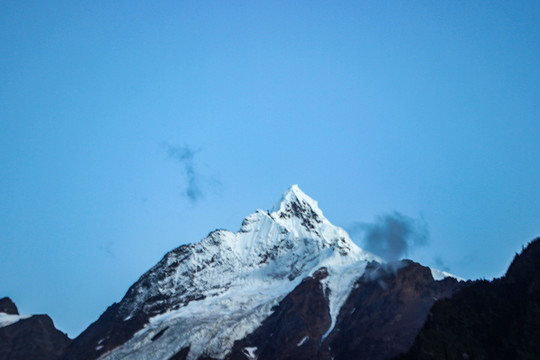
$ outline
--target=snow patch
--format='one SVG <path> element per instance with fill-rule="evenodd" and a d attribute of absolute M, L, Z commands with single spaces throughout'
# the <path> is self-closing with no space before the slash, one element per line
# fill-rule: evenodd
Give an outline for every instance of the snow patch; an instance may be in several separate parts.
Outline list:
<path fill-rule="evenodd" d="M 258 348 L 256 347 L 245 347 L 243 350 L 244 355 L 250 360 L 256 360 L 258 356 L 254 355 Z"/>
<path fill-rule="evenodd" d="M 450 277 L 455 279 L 459 281 L 466 281 L 465 279 L 449 273 L 447 272 L 432 268 L 430 268 L 432 276 L 435 279 L 433 280 L 439 281 L 444 279 L 445 278 Z"/>
<path fill-rule="evenodd" d="M 357 261 L 350 264 L 343 263 L 341 264 L 334 264 L 328 267 L 329 271 L 329 276 L 322 281 L 323 285 L 327 289 L 329 290 L 328 300 L 329 304 L 329 310 L 331 318 L 331 325 L 321 338 L 322 343 L 330 333 L 331 333 L 335 326 L 340 309 L 345 302 L 353 288 L 355 281 L 362 276 L 365 271 L 369 259 L 365 258 L 364 261 Z"/>
<path fill-rule="evenodd" d="M 309 336 L 305 336 L 304 339 L 303 337 L 299 343 L 297 343 L 297 347 L 299 347 L 303 345 L 309 338 Z"/>
<path fill-rule="evenodd" d="M 29 318 L 33 315 L 14 315 L 1 312 L 0 313 L 0 328 L 11 325 L 19 321 L 20 320 Z"/>

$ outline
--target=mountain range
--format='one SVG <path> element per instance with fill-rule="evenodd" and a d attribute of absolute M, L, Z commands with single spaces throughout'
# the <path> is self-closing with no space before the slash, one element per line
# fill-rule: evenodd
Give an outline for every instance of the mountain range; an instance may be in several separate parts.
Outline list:
<path fill-rule="evenodd" d="M 54 360 L 83 360 L 156 359 L 172 360 L 247 359 L 332 359 L 455 358 L 448 355 L 454 350 L 452 343 L 467 333 L 450 320 L 468 313 L 472 323 L 486 321 L 480 314 L 493 298 L 505 297 L 505 293 L 519 286 L 499 287 L 496 280 L 480 293 L 486 296 L 474 311 L 467 307 L 477 288 L 484 286 L 482 282 L 464 281 L 450 274 L 407 260 L 388 262 L 358 247 L 343 229 L 332 224 L 325 218 L 317 203 L 294 185 L 270 211 L 259 210 L 244 219 L 239 231 L 215 230 L 200 242 L 183 245 L 171 251 L 131 286 L 122 300 L 112 305 L 78 337 L 72 340 L 52 327 L 50 334 L 60 335 L 51 344 L 55 351 L 41 358 Z M 521 319 L 528 320 L 527 329 L 539 334 L 538 281 L 525 285 L 530 277 L 538 275 L 539 254 L 531 250 L 535 254 L 527 256 L 528 270 L 515 270 L 524 255 L 516 258 L 509 271 L 512 284 L 523 284 L 518 297 L 529 296 Z M 20 316 L 6 305 L 6 311 L 0 306 L 0 360 L 40 358 L 45 350 L 36 347 L 34 357 L 28 357 L 14 345 L 21 342 L 32 343 L 36 337 L 25 338 L 17 328 L 34 317 L 2 323 L 3 316 Z M 479 350 L 484 339 L 480 336 L 474 351 L 458 346 L 458 358 L 492 358 Z M 502 302 L 487 317 L 508 311 L 524 304 Z M 537 342 L 525 342 L 527 354 L 538 350 Z M 530 246 L 539 247 L 537 240 Z M 519 339 L 519 331 L 512 338 Z"/>

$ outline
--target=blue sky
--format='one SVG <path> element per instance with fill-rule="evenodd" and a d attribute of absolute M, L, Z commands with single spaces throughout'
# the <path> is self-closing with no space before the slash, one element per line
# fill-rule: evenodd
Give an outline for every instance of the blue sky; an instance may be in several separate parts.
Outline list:
<path fill-rule="evenodd" d="M 70 2 L 3 1 L 0 5 L 0 260 L 0 296 L 12 296 L 23 313 L 50 313 L 58 327 L 74 337 L 94 320 L 167 251 L 185 243 L 198 241 L 214 228 L 238 229 L 243 218 L 258 208 L 269 210 L 291 184 L 297 184 L 318 203 L 330 221 L 347 229 L 396 211 L 425 223 L 429 231 L 428 244 L 412 250 L 408 256 L 429 266 L 442 265 L 457 275 L 471 279 L 501 277 L 516 251 L 540 233 L 540 107 L 540 3 L 533 1 L 416 1 L 360 2 L 286 1 Z M 190 184 L 196 187 L 197 196 L 185 196 Z M 354 236 L 361 247 L 362 235 Z"/>

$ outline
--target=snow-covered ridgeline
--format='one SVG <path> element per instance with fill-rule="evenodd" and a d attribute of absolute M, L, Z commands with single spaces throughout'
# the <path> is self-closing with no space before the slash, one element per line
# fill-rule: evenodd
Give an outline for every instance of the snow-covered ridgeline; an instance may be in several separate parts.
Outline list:
<path fill-rule="evenodd" d="M 454 278 L 459 281 L 466 281 L 465 279 L 452 274 L 444 271 L 432 268 L 430 268 L 432 276 L 435 279 L 433 280 L 439 281 L 444 279 L 445 278 L 450 277 Z"/>

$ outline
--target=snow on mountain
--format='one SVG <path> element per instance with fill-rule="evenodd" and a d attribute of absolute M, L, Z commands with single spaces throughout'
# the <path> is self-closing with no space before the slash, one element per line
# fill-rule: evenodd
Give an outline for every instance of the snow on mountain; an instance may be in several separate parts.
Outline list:
<path fill-rule="evenodd" d="M 362 275 L 369 261 L 384 262 L 380 258 L 359 248 L 342 228 L 333 225 L 325 218 L 316 201 L 305 194 L 294 184 L 270 212 L 259 210 L 245 218 L 239 231 L 235 233 L 225 230 L 215 230 L 200 242 L 182 246 L 170 252 L 132 286 L 120 304 L 120 313 L 125 322 L 141 312 L 150 316 L 148 323 L 126 343 L 100 356 L 101 360 L 116 360 L 126 358 L 137 360 L 169 358 L 183 349 L 189 348 L 187 359 L 196 359 L 202 356 L 223 359 L 231 349 L 235 340 L 239 340 L 255 330 L 272 313 L 272 309 L 306 277 L 325 266 L 329 274 L 322 282 L 328 296 L 331 324 L 323 339 L 332 331 L 341 307 L 347 298 L 355 281 Z"/>
<path fill-rule="evenodd" d="M 19 321 L 19 320 L 26 319 L 31 317 L 31 315 L 27 315 L 9 314 L 1 312 L 0 313 L 0 328 L 3 327 L 11 325 Z"/>
<path fill-rule="evenodd" d="M 344 230 L 331 224 L 324 216 L 314 200 L 309 198 L 295 184 L 283 196 L 282 200 L 269 212 L 259 210 L 245 219 L 238 233 L 222 230 L 213 231 L 201 242 L 180 247 L 170 252 L 132 287 L 121 304 L 121 308 L 126 320 L 142 309 L 147 313 L 154 314 L 147 325 L 126 343 L 101 357 L 108 360 L 119 359 L 130 353 L 130 359 L 166 358 L 190 345 L 189 359 L 196 359 L 203 354 L 215 358 L 223 358 L 231 348 L 234 342 L 256 329 L 283 297 L 294 289 L 302 279 L 322 267 L 327 267 L 330 276 L 324 281 L 330 292 L 329 302 L 334 323 L 341 304 L 345 299 L 354 279 L 361 275 L 368 261 L 381 261 L 379 258 L 362 250 L 355 245 Z"/>
<path fill-rule="evenodd" d="M 436 281 L 442 280 L 447 277 L 451 277 L 454 278 L 459 281 L 465 281 L 465 279 L 452 274 L 445 271 L 440 270 L 432 268 L 430 268 L 432 276 Z"/>
<path fill-rule="evenodd" d="M 16 306 L 10 298 L 6 297 L 0 299 L 0 328 L 8 326 L 17 322 L 20 320 L 29 318 L 32 315 L 20 315 Z"/>

